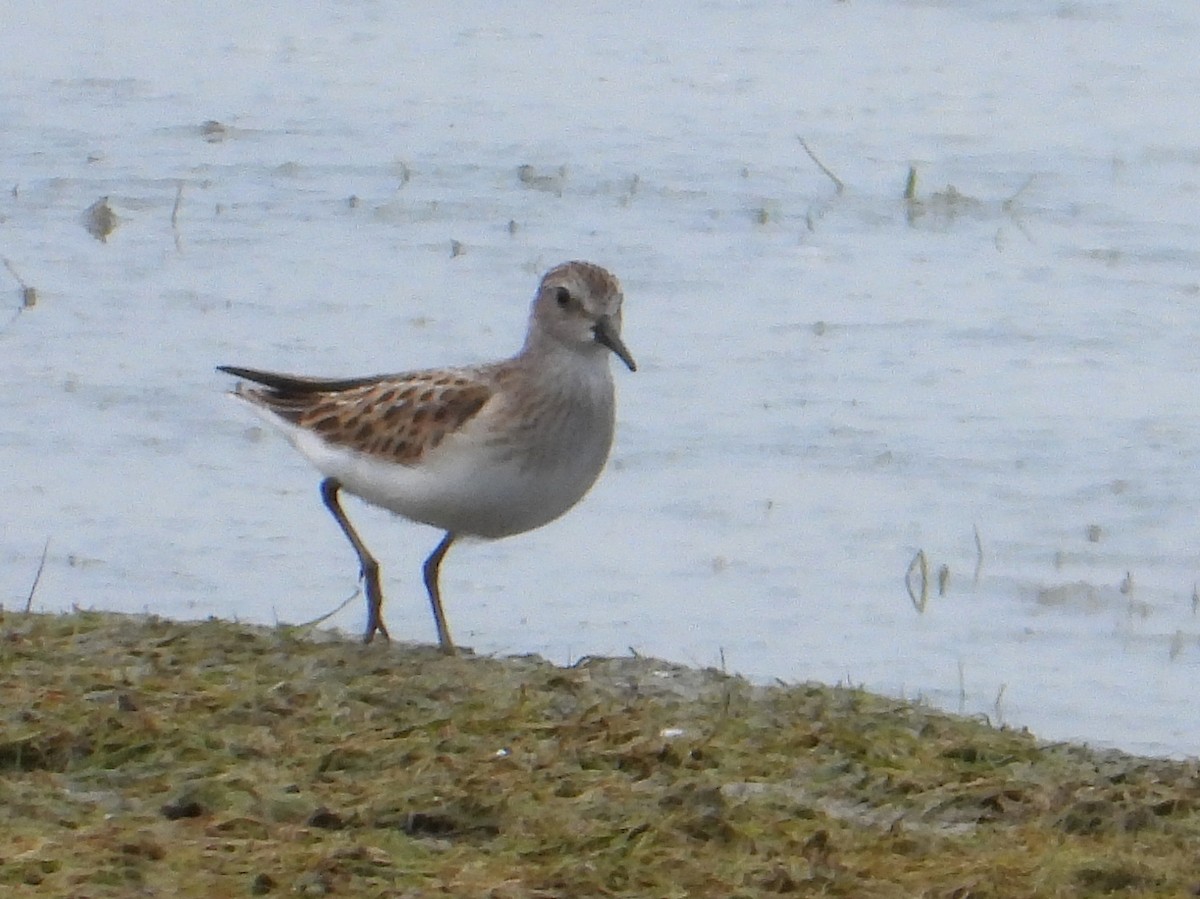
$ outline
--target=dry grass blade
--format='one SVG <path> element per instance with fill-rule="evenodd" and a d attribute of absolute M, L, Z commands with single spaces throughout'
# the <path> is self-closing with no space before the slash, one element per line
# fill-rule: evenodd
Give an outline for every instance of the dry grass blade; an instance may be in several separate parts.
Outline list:
<path fill-rule="evenodd" d="M 356 589 L 350 596 L 335 607 L 329 611 L 315 618 L 292 625 L 285 625 L 287 628 L 299 631 L 309 630 L 317 626 L 326 622 L 346 608 L 354 601 L 360 599 L 362 595 L 362 591 Z"/>
<path fill-rule="evenodd" d="M 24 612 L 29 613 L 31 610 L 36 591 L 45 567 L 51 538 L 47 537 L 41 555 L 38 566 L 35 572 L 34 578 L 29 590 L 24 607 Z"/>

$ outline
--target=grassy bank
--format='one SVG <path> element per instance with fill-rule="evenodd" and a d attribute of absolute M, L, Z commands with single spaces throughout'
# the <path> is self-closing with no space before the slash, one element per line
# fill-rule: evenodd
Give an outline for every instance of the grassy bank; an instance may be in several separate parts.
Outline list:
<path fill-rule="evenodd" d="M 564 670 L 537 659 L 444 658 L 428 648 L 377 646 L 220 622 L 186 623 L 94 613 L 56 616 L 4 613 L 0 621 L 0 893 L 16 896 L 245 896 L 730 897 L 786 894 L 871 897 L 1183 896 L 1200 891 L 1200 791 L 1196 765 L 1058 745 L 858 691 L 813 685 L 764 689 L 716 672 L 691 670 L 643 659 L 595 659 Z"/>

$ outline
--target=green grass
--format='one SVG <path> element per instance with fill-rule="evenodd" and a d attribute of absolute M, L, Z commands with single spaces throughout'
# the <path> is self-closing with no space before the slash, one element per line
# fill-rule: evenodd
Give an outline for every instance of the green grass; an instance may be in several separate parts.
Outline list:
<path fill-rule="evenodd" d="M 185 623 L 94 613 L 48 616 L 4 612 L 0 622 L 0 893 L 16 896 L 280 896 L 751 897 L 787 894 L 856 897 L 1182 896 L 1200 889 L 1197 765 L 1038 743 L 1032 736 L 854 690 L 807 685 L 763 689 L 713 671 L 696 671 L 646 659 L 596 659 L 566 670 L 537 659 L 446 658 L 426 648 L 376 646 L 219 622 Z"/>

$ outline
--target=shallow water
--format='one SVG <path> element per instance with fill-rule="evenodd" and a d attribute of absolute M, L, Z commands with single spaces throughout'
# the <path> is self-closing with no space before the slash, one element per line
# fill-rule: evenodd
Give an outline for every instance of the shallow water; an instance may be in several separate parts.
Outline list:
<path fill-rule="evenodd" d="M 8 483 L 0 527 L 0 601 L 23 606 L 47 537 L 51 542 L 34 604 L 297 622 L 329 612 L 356 589 L 353 557 L 317 498 L 317 477 L 289 447 L 224 398 L 218 363 L 344 375 L 489 359 L 515 350 L 539 272 L 566 258 L 590 258 L 616 271 L 627 289 L 625 336 L 641 370 L 619 372 L 619 434 L 610 469 L 580 508 L 542 531 L 496 543 L 455 547 L 442 573 L 447 610 L 458 641 L 485 652 L 537 652 L 561 661 L 634 650 L 772 679 L 847 681 L 1065 737 L 1159 754 L 1200 753 L 1191 689 L 1200 667 L 1196 603 L 1200 428 L 1196 391 L 1200 129 L 1194 114 L 1200 10 L 1182 5 L 889 2 L 698 4 L 684 21 L 612 4 L 565 14 L 546 4 L 461 4 L 430 21 L 394 5 L 363 2 L 305 8 L 285 18 L 247 4 L 71 4 L 71 11 L 11 0 L 0 35 L 0 150 L 7 164 L 0 204 L 0 289 L 11 312 L 0 334 L 0 462 Z M 384 565 L 387 621 L 396 637 L 434 639 L 418 569 L 438 535 L 357 505 L 349 512 Z M 918 615 L 904 587 L 905 572 L 918 549 L 950 578 Z M 105 195 L 120 222 L 104 243 L 83 228 L 83 210 Z M 842 194 L 803 152 L 799 135 L 846 185 Z M 364 610 L 355 598 L 332 621 L 357 632 Z M 919 206 L 900 199 L 909 165 L 916 165 Z M 21 312 L 18 277 L 37 290 L 37 304 Z"/>

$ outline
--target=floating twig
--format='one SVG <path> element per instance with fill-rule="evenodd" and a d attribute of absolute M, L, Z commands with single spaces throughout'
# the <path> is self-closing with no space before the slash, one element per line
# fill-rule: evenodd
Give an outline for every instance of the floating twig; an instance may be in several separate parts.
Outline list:
<path fill-rule="evenodd" d="M 836 193 L 840 195 L 844 192 L 844 183 L 820 160 L 809 146 L 803 137 L 797 136 L 798 141 L 808 156 L 814 163 L 833 183 L 835 187 Z"/>
<path fill-rule="evenodd" d="M 928 599 L 929 581 L 928 562 L 923 550 L 918 550 L 910 564 L 906 573 L 905 582 L 906 588 L 914 607 L 919 614 L 923 613 L 926 607 Z M 914 587 L 914 575 L 920 573 L 920 588 L 919 593 Z"/>
<path fill-rule="evenodd" d="M 984 557 L 982 544 L 980 534 L 977 525 L 973 525 L 974 537 L 977 555 L 973 578 L 973 587 L 978 587 L 982 570 Z"/>
<path fill-rule="evenodd" d="M 175 246 L 177 251 L 181 251 L 181 237 L 178 225 L 178 218 L 183 194 L 184 182 L 181 180 L 177 182 L 177 189 L 170 217 L 170 221 L 173 233 Z"/>
<path fill-rule="evenodd" d="M 5 257 L 0 257 L 0 261 L 12 276 L 20 288 L 21 304 L 17 311 L 18 316 L 22 310 L 31 308 L 36 305 L 38 298 L 37 289 L 26 283 L 9 259 Z"/>

